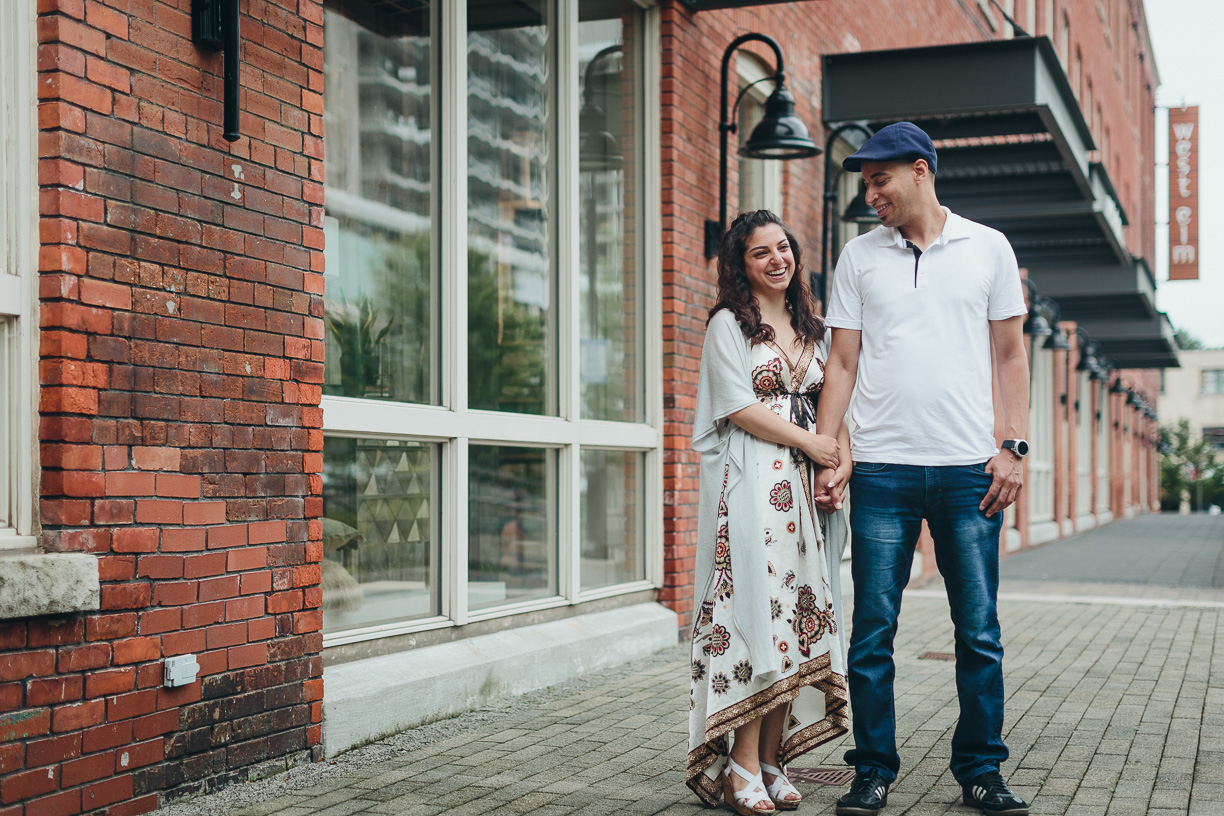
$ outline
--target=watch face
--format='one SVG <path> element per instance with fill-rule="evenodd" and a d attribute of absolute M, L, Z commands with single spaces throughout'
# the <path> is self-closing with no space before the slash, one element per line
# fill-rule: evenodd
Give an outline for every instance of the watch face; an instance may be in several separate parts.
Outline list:
<path fill-rule="evenodd" d="M 1026 440 L 1020 439 L 1009 440 L 1005 440 L 1001 445 L 1002 448 L 1013 451 L 1018 457 L 1022 458 L 1027 456 L 1029 452 L 1029 446 Z"/>
<path fill-rule="evenodd" d="M 1029 451 L 1029 446 L 1026 440 L 1015 440 L 1015 450 L 1019 456 L 1024 457 L 1028 455 Z"/>

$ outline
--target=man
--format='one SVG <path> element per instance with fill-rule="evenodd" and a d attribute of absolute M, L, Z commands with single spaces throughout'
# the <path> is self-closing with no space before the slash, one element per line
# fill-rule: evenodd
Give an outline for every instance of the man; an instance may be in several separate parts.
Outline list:
<path fill-rule="evenodd" d="M 1003 718 L 1002 651 L 996 608 L 1001 512 L 1015 500 L 1022 483 L 1021 458 L 1027 453 L 1028 367 L 1021 327 L 1026 310 L 1014 253 L 1003 234 L 955 215 L 939 204 L 934 187 L 938 156 L 928 135 L 910 122 L 885 126 L 842 163 L 849 172 L 862 172 L 868 202 L 878 213 L 882 226 L 847 243 L 837 265 L 827 319 L 833 335 L 818 412 L 818 428 L 838 428 L 858 382 L 851 447 L 854 463 L 850 484 L 854 603 L 848 670 L 855 744 L 845 760 L 856 767 L 856 779 L 836 807 L 838 816 L 870 816 L 882 810 L 900 765 L 895 736 L 893 644 L 902 595 L 923 521 L 929 526 L 955 625 L 956 678 L 961 715 L 952 740 L 951 772 L 962 786 L 965 803 L 991 814 L 1027 815 L 1027 805 L 1007 787 L 998 770 L 1008 753 L 1001 736 Z M 999 379 L 1006 438 L 999 451 L 994 440 L 993 375 Z M 841 506 L 844 487 L 822 470 L 823 504 Z"/>

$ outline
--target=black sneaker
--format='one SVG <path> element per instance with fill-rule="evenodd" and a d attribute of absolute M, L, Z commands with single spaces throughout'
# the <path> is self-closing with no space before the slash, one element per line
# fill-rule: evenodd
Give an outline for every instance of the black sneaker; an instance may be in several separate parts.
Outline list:
<path fill-rule="evenodd" d="M 995 816 L 1028 816 L 1029 812 L 1027 804 L 1013 793 L 1004 781 L 997 770 L 990 770 L 975 777 L 963 785 L 963 800 L 965 805 L 979 808 L 985 813 Z"/>
<path fill-rule="evenodd" d="M 878 768 L 866 767 L 858 770 L 848 792 L 837 801 L 836 816 L 875 816 L 887 804 L 887 794 L 890 782 L 885 779 L 882 771 Z"/>

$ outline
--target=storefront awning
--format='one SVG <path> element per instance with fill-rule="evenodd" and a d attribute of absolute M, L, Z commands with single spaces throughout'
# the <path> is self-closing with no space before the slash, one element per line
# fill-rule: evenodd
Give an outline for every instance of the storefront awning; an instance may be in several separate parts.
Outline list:
<path fill-rule="evenodd" d="M 1147 264 L 1140 259 L 1126 264 L 1082 265 L 1051 265 L 1029 270 L 1028 277 L 1037 286 L 1037 291 L 1054 299 L 1059 304 L 1061 317 L 1079 323 L 1096 320 L 1150 320 L 1158 314 L 1155 307 L 1155 283 Z"/>
<path fill-rule="evenodd" d="M 1090 131 L 1047 37 L 1003 40 L 934 47 L 826 55 L 824 59 L 823 115 L 827 124 L 862 120 L 874 129 L 895 121 L 911 120 L 925 129 L 936 143 L 940 155 L 937 188 L 941 201 L 957 212 L 1003 231 L 1011 240 L 1021 265 L 1031 268 L 1052 263 L 1113 263 L 1130 262 L 1121 231 L 1127 220 L 1104 168 L 1089 161 L 1089 151 L 1095 148 Z"/>
<path fill-rule="evenodd" d="M 1179 366 L 1174 330 L 1166 314 L 1158 313 L 1153 317 L 1144 320 L 1101 318 L 1084 319 L 1080 324 L 1100 345 L 1102 351 L 1118 368 L 1129 369 L 1158 368 L 1174 368 Z"/>

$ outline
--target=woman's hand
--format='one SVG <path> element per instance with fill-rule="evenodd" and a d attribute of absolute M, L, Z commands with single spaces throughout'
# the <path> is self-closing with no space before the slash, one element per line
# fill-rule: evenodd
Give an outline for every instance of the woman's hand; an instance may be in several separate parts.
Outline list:
<path fill-rule="evenodd" d="M 814 500 L 817 508 L 826 513 L 831 513 L 842 508 L 845 496 L 845 492 L 852 470 L 852 463 L 848 460 L 834 468 L 818 468 L 815 473 Z"/>
<path fill-rule="evenodd" d="M 821 434 L 811 434 L 809 439 L 805 441 L 803 452 L 816 464 L 824 468 L 836 468 L 839 463 L 840 443 L 832 437 Z"/>

